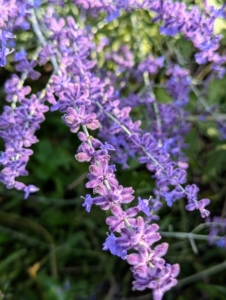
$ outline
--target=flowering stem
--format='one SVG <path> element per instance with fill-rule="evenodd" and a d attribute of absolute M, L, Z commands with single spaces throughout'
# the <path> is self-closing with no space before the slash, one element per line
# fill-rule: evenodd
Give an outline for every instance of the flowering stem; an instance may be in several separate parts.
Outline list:
<path fill-rule="evenodd" d="M 110 119 L 116 123 L 130 136 L 132 135 L 132 134 L 129 129 L 128 129 L 117 119 L 111 114 L 109 112 L 105 111 L 104 112 L 104 114 L 110 118 Z M 104 108 L 99 102 L 95 102 L 97 106 L 103 110 L 105 109 Z"/>
<path fill-rule="evenodd" d="M 200 102 L 207 112 L 211 114 L 213 118 L 223 126 L 225 125 L 219 122 L 218 114 L 217 114 L 214 112 L 212 110 L 209 106 L 205 99 L 202 95 L 200 91 L 199 90 L 196 85 L 197 85 L 198 81 L 195 79 L 193 79 L 191 84 L 191 88 L 192 90 L 195 94 L 199 102 Z M 179 63 L 183 66 L 185 65 L 185 62 L 182 55 L 181 54 L 178 49 L 174 49 L 174 51 L 178 59 Z"/>
<path fill-rule="evenodd" d="M 34 10 L 32 10 L 30 19 L 35 33 L 36 33 L 37 37 L 40 41 L 43 46 L 46 46 L 47 43 L 44 36 L 41 31 L 39 27 L 39 26 Z M 59 66 L 55 57 L 53 56 L 51 56 L 50 60 L 51 60 L 54 70 L 56 73 L 60 74 Z M 92 144 L 89 138 L 90 136 L 87 127 L 84 125 L 82 125 L 83 132 L 84 132 L 87 138 L 87 141 L 90 147 L 93 148 Z M 111 190 L 111 188 L 107 180 L 104 180 L 104 183 L 107 189 L 107 190 Z M 79 107 L 75 106 L 75 109 L 78 113 L 78 108 Z M 100 166 L 99 162 L 96 161 L 97 165 Z"/>
<path fill-rule="evenodd" d="M 125 224 L 129 230 L 133 233 L 134 231 L 133 227 L 132 227 L 127 218 L 123 218 L 123 219 L 125 223 Z"/>
<path fill-rule="evenodd" d="M 25 70 L 22 74 L 20 79 L 17 85 L 17 89 L 21 89 L 23 87 L 24 83 L 27 78 L 29 72 L 27 71 L 29 70 Z M 13 96 L 11 105 L 11 109 L 14 110 L 16 108 L 16 104 L 18 99 L 18 94 L 15 93 Z M 40 47 L 38 47 L 33 56 L 31 60 L 33 61 L 36 60 L 40 51 Z"/>
<path fill-rule="evenodd" d="M 159 133 L 163 132 L 162 131 L 162 127 L 160 115 L 158 106 L 157 102 L 155 102 L 153 103 L 154 111 L 156 116 L 157 128 Z M 162 143 L 161 139 L 158 139 L 158 146 L 162 147 L 163 144 Z"/>
<path fill-rule="evenodd" d="M 105 111 L 104 108 L 99 102 L 95 101 L 95 103 L 98 107 L 102 109 L 105 115 L 107 116 L 121 127 L 124 131 L 125 132 L 130 136 L 132 136 L 132 132 L 121 123 L 118 119 L 108 112 Z M 144 146 L 140 145 L 139 146 L 142 150 L 155 164 L 155 165 L 159 167 L 165 172 L 165 170 L 163 166 L 146 150 Z M 188 193 L 180 184 L 176 185 L 181 189 L 181 191 L 188 195 Z"/>
<path fill-rule="evenodd" d="M 35 13 L 35 12 L 32 8 L 31 13 L 31 15 L 30 20 L 34 31 L 37 37 L 43 46 L 46 46 L 47 44 L 47 43 L 39 27 Z M 55 57 L 51 56 L 51 60 L 53 67 L 54 71 L 57 72 L 59 68 L 58 67 L 57 61 L 56 61 Z"/>
<path fill-rule="evenodd" d="M 154 110 L 156 117 L 157 127 L 158 133 L 161 133 L 162 131 L 162 127 L 160 115 L 159 110 L 157 103 L 158 102 L 154 102 L 153 104 Z M 148 76 L 148 72 L 146 72 L 148 71 L 144 72 L 143 77 L 145 85 L 145 87 L 147 90 L 150 85 L 150 81 Z M 161 147 L 162 147 L 162 143 L 161 139 L 158 138 L 158 146 Z"/>

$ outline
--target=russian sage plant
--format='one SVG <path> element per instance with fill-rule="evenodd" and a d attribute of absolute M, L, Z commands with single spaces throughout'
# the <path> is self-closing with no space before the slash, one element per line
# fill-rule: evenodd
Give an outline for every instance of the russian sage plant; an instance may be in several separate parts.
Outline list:
<path fill-rule="evenodd" d="M 11 63 L 16 71 L 5 82 L 6 104 L 0 118 L 0 135 L 4 141 L 5 148 L 0 157 L 1 166 L 0 181 L 9 189 L 15 188 L 24 192 L 24 199 L 29 198 L 29 194 L 38 191 L 38 184 L 25 184 L 20 177 L 29 175 L 26 167 L 32 153 L 31 145 L 38 142 L 36 133 L 45 119 L 45 112 L 59 110 L 62 114 L 62 120 L 77 137 L 81 143 L 75 155 L 76 161 L 89 163 L 86 187 L 87 195 L 81 195 L 84 200 L 83 205 L 87 212 L 92 212 L 92 206 L 96 205 L 109 212 L 106 222 L 110 229 L 102 248 L 127 261 L 133 274 L 133 290 L 152 289 L 154 300 L 161 300 L 165 292 L 177 284 L 179 265 L 167 263 L 163 257 L 169 246 L 166 242 L 160 244 L 159 219 L 158 212 L 166 202 L 169 208 L 182 198 L 186 199 L 186 210 L 191 211 L 198 210 L 203 218 L 209 217 L 210 213 L 206 207 L 211 201 L 207 198 L 200 199 L 198 195 L 199 189 L 197 185 L 187 181 L 187 171 L 189 167 L 189 160 L 185 150 L 190 148 L 185 139 L 191 128 L 189 109 L 189 100 L 192 92 L 196 95 L 202 108 L 200 114 L 204 118 L 209 114 L 213 116 L 224 139 L 225 135 L 225 124 L 217 119 L 215 111 L 205 101 L 202 93 L 211 80 L 224 77 L 226 57 L 219 52 L 221 36 L 216 34 L 213 27 L 217 18 L 226 18 L 226 4 L 215 8 L 204 1 L 199 5 L 188 5 L 184 2 L 169 0 L 155 0 L 95 1 L 91 0 L 51 1 L 1 0 L 0 5 L 0 66 L 4 67 Z M 136 44 L 132 49 L 122 43 L 116 51 L 110 47 L 114 41 L 111 36 L 98 39 L 98 33 L 103 26 L 107 26 L 122 16 L 130 15 L 132 28 L 136 32 L 139 24 L 135 18 L 138 11 L 144 11 L 151 25 L 156 23 L 163 38 L 163 45 L 154 54 L 140 49 L 141 41 L 138 34 Z M 123 169 L 130 168 L 130 158 L 137 159 L 140 164 L 144 164 L 155 182 L 155 186 L 149 199 L 135 198 L 133 186 L 125 187 L 117 180 L 116 165 L 121 165 Z M 189 42 L 193 50 L 192 62 L 199 68 L 209 65 L 211 77 L 197 82 L 192 76 L 191 68 L 187 67 L 187 62 L 183 55 L 173 44 L 179 35 Z M 209 241 L 225 248 L 225 237 L 217 238 L 219 229 L 225 230 L 225 220 L 218 216 L 204 223 L 210 227 Z M 52 73 L 44 89 L 37 91 L 25 83 L 27 79 L 38 80 L 42 74 L 36 69 L 51 63 Z M 17 46 L 17 37 L 23 30 L 31 33 L 36 46 L 31 50 Z M 159 99 L 156 92 L 158 88 L 163 89 L 171 101 L 164 103 Z M 90 20 L 96 20 L 97 26 L 90 27 Z M 64 14 L 64 7 L 70 7 L 70 13 Z M 135 89 L 128 89 L 132 81 Z M 101 54 L 104 61 L 101 66 Z"/>

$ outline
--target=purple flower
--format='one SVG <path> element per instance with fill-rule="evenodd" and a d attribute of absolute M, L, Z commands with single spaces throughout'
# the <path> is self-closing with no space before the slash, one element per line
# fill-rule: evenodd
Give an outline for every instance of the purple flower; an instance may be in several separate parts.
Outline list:
<path fill-rule="evenodd" d="M 149 248 L 150 246 L 161 238 L 160 234 L 156 232 L 159 228 L 160 227 L 156 224 L 147 225 L 142 217 L 138 216 L 136 220 L 132 219 L 129 222 L 131 227 L 127 226 L 121 229 L 121 237 L 118 238 L 117 243 L 123 247 L 123 248 L 128 249 L 128 250 L 132 248 L 136 250 L 138 250 L 141 246 L 144 247 Z"/>
<path fill-rule="evenodd" d="M 175 278 L 178 275 L 179 271 L 179 265 L 177 264 L 171 266 L 171 265 L 167 264 L 166 266 L 161 266 L 154 268 L 148 268 L 144 266 L 141 266 L 134 271 L 134 275 L 135 281 L 133 281 L 133 289 L 136 290 L 141 290 L 141 291 L 147 288 L 149 288 L 153 289 L 153 296 L 154 300 L 161 300 L 165 291 L 169 290 L 171 287 L 176 285 L 177 281 Z"/>
<path fill-rule="evenodd" d="M 141 73 L 147 72 L 151 74 L 156 74 L 159 68 L 163 67 L 164 62 L 165 58 L 163 56 L 156 59 L 151 55 L 149 55 L 147 59 L 146 59 L 141 63 L 140 63 L 138 67 L 138 71 L 143 72 Z"/>
<path fill-rule="evenodd" d="M 125 222 L 125 218 L 129 223 L 135 221 L 134 217 L 136 216 L 139 211 L 140 210 L 136 207 L 132 207 L 123 212 L 123 210 L 120 205 L 115 204 L 110 207 L 113 216 L 111 216 L 106 219 L 106 223 L 108 224 L 111 231 L 113 231 L 120 232 L 122 228 L 124 228 L 126 227 Z"/>
<path fill-rule="evenodd" d="M 20 60 L 26 59 L 27 55 L 27 53 L 23 47 L 19 52 L 15 52 L 14 54 L 14 58 L 15 62 L 22 61 Z"/>
<path fill-rule="evenodd" d="M 199 188 L 194 184 L 190 185 L 187 185 L 185 188 L 186 193 L 187 191 L 187 197 L 189 201 L 196 201 L 197 199 L 197 194 L 199 190 Z"/>
<path fill-rule="evenodd" d="M 94 163 L 95 163 L 96 159 L 98 162 L 107 161 L 105 162 L 109 161 L 110 157 L 107 150 L 96 150 L 94 149 L 95 145 L 97 146 L 101 146 L 102 144 L 99 140 L 92 138 L 89 140 L 89 144 L 88 142 L 84 142 L 79 146 L 78 150 L 78 154 L 75 155 L 75 157 L 78 161 L 82 162 L 83 161 L 90 161 Z M 91 142 L 91 146 L 90 144 Z"/>
<path fill-rule="evenodd" d="M 38 64 L 36 63 L 38 62 L 34 61 L 29 62 L 27 59 L 23 59 L 21 60 L 20 60 L 18 64 L 16 66 L 16 70 L 21 72 L 26 71 L 28 72 L 28 77 L 29 77 L 34 80 L 37 80 L 40 76 L 41 74 L 37 71 L 34 70 L 34 67 Z"/>
<path fill-rule="evenodd" d="M 148 218 L 150 215 L 149 200 L 141 199 L 139 196 L 138 198 L 138 206 L 139 210 L 145 213 Z"/>
<path fill-rule="evenodd" d="M 181 188 L 176 188 L 170 192 L 166 192 L 164 195 L 165 199 L 166 199 L 167 205 L 171 207 L 174 202 L 179 199 L 184 197 L 185 195 L 186 194 L 179 189 Z"/>
<path fill-rule="evenodd" d="M 209 244 L 212 245 L 214 244 L 220 247 L 226 248 L 226 235 L 225 237 L 226 231 L 226 219 L 224 218 L 215 216 L 215 217 L 212 218 L 212 222 L 210 218 L 208 218 L 205 220 L 206 226 L 207 224 L 210 228 L 210 232 L 208 238 Z M 220 235 L 224 235 L 219 239 L 216 237 Z"/>
<path fill-rule="evenodd" d="M 209 211 L 205 209 L 205 206 L 209 205 L 210 201 L 209 199 L 202 199 L 202 200 L 194 202 L 188 203 L 185 208 L 189 211 L 192 211 L 196 209 L 199 209 L 201 214 L 202 218 L 205 218 L 209 216 L 210 214 L 210 212 Z"/>
<path fill-rule="evenodd" d="M 110 22 L 114 21 L 116 19 L 120 16 L 120 10 L 116 10 L 113 12 L 105 18 L 105 21 L 109 23 Z"/>
<path fill-rule="evenodd" d="M 226 237 L 224 237 L 220 238 L 217 242 L 216 240 L 216 245 L 221 248 L 226 248 Z"/>
<path fill-rule="evenodd" d="M 165 260 L 161 257 L 165 255 L 168 249 L 168 244 L 166 243 L 161 243 L 163 244 L 158 245 L 152 250 L 143 246 L 140 247 L 138 253 L 134 253 L 127 255 L 127 262 L 133 266 L 132 269 L 134 273 L 139 272 L 140 268 L 141 267 L 145 268 L 149 268 L 149 266 L 160 266 L 158 267 L 164 266 L 165 262 Z"/>
<path fill-rule="evenodd" d="M 177 65 L 172 67 L 167 70 L 167 75 L 171 75 L 170 79 L 167 81 L 166 88 L 169 94 L 173 97 L 174 101 L 174 105 L 177 107 L 182 107 L 188 103 L 189 99 L 189 95 L 191 88 L 190 89 L 191 82 L 191 78 L 190 78 L 188 70 L 183 69 Z"/>
<path fill-rule="evenodd" d="M 49 61 L 51 57 L 55 55 L 55 51 L 54 51 L 52 46 L 48 44 L 49 45 L 47 45 L 44 47 L 42 49 L 39 55 L 40 61 L 40 65 L 44 65 L 45 64 Z"/>
<path fill-rule="evenodd" d="M 120 246 L 116 244 L 117 239 L 114 234 L 115 233 L 111 233 L 110 236 L 107 237 L 105 243 L 103 245 L 103 250 L 108 250 L 112 253 L 111 254 L 121 257 L 124 261 L 125 260 L 127 255 L 127 251 Z"/>
<path fill-rule="evenodd" d="M 86 113 L 86 111 L 85 106 L 81 105 L 77 112 L 74 108 L 70 107 L 67 110 L 67 114 L 64 115 L 63 118 L 67 125 L 68 126 L 70 127 L 71 132 L 72 132 L 76 133 L 79 129 L 80 125 L 85 125 L 89 128 L 93 130 L 98 128 L 99 127 L 99 123 L 96 118 L 96 114 L 94 113 L 89 113 L 91 114 Z"/>
<path fill-rule="evenodd" d="M 115 151 L 115 148 L 111 145 L 106 142 L 105 141 L 104 145 L 101 146 L 101 148 L 102 150 Z"/>
<path fill-rule="evenodd" d="M 104 160 L 100 162 L 100 166 L 94 165 L 94 164 L 89 167 L 89 169 L 90 173 L 87 176 L 89 180 L 86 184 L 86 187 L 89 188 L 96 188 L 100 185 L 102 186 L 104 185 L 104 181 L 107 180 L 109 184 L 113 186 L 117 186 L 118 184 L 118 182 L 115 177 L 114 171 L 110 168 L 109 169 L 108 161 Z"/>
<path fill-rule="evenodd" d="M 33 185 L 28 185 L 28 186 L 24 188 L 25 193 L 24 198 L 25 199 L 27 199 L 28 198 L 30 193 L 33 193 L 39 190 L 40 189 Z"/>
<path fill-rule="evenodd" d="M 84 207 L 85 207 L 87 212 L 90 212 L 93 202 L 93 199 L 90 194 L 86 194 L 86 197 L 80 197 L 86 200 L 85 201 L 82 205 Z"/>
<path fill-rule="evenodd" d="M 14 38 L 14 35 L 10 32 L 5 30 L 1 30 L 0 33 L 0 40 L 1 44 L 0 53 L 0 65 L 1 67 L 5 66 L 6 62 L 6 56 L 11 53 L 11 52 L 15 50 L 13 49 L 10 51 L 7 47 L 7 40 L 10 39 Z"/>
<path fill-rule="evenodd" d="M 120 185 L 121 186 L 113 186 L 111 190 L 110 191 L 105 187 L 104 187 L 98 191 L 100 195 L 94 198 L 93 201 L 94 204 L 99 205 L 101 209 L 106 210 L 110 209 L 114 204 L 126 203 L 130 203 L 134 198 L 134 196 L 132 195 L 134 192 L 132 188 L 124 188 Z"/>

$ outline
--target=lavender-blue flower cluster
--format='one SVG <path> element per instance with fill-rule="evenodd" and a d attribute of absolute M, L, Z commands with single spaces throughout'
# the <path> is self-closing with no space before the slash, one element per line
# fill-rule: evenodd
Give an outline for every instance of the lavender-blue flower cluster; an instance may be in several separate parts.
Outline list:
<path fill-rule="evenodd" d="M 28 175 L 26 165 L 33 152 L 29 147 L 38 141 L 35 134 L 44 120 L 44 114 L 50 108 L 45 104 L 46 100 L 51 106 L 50 111 L 59 110 L 63 114 L 62 119 L 72 132 L 77 134 L 81 143 L 75 156 L 78 161 L 90 163 L 86 189 L 92 189 L 93 195 L 86 194 L 83 205 L 89 213 L 93 205 L 97 205 L 103 210 L 109 210 L 111 214 L 105 221 L 109 227 L 109 234 L 102 248 L 128 261 L 134 276 L 133 288 L 138 290 L 153 289 L 154 300 L 161 300 L 164 293 L 176 284 L 179 268 L 178 264 L 170 265 L 162 257 L 167 253 L 168 243 L 163 243 L 152 246 L 162 238 L 158 232 L 159 226 L 152 222 L 159 220 L 157 213 L 165 201 L 170 208 L 176 200 L 187 198 L 188 202 L 186 206 L 187 211 L 199 210 L 203 218 L 208 217 L 210 213 L 206 208 L 210 201 L 206 198 L 199 200 L 197 196 L 199 189 L 195 184 L 186 184 L 187 159 L 183 151 L 187 146 L 184 139 L 190 128 L 185 108 L 188 103 L 192 85 L 192 79 L 188 70 L 161 56 L 156 58 L 151 54 L 136 64 L 132 51 L 125 45 L 121 45 L 118 51 L 111 51 L 106 56 L 106 61 L 111 61 L 117 66 L 115 75 L 104 69 L 100 70 L 91 55 L 92 51 L 101 52 L 104 46 L 110 44 L 110 38 L 103 40 L 96 47 L 94 37 L 88 26 L 83 28 L 77 24 L 72 16 L 61 18 L 50 4 L 63 5 L 63 1 L 56 3 L 49 1 L 37 19 L 35 10 L 41 5 L 41 1 L 35 1 L 31 4 L 21 0 L 0 1 L 0 39 L 1 45 L 0 66 L 6 65 L 6 56 L 10 54 L 9 40 L 14 38 L 14 33 L 19 27 L 26 31 L 30 25 L 37 38 L 39 46 L 33 57 L 28 59 L 26 49 L 17 49 L 14 56 L 15 68 L 21 75 L 13 74 L 5 84 L 6 99 L 9 103 L 4 109 L 0 119 L 0 135 L 5 143 L 5 151 L 1 152 L 0 162 L 2 166 L 0 180 L 8 188 L 16 188 L 25 192 L 25 199 L 39 188 L 32 184 L 27 186 L 22 182 L 16 181 L 16 177 Z M 100 12 L 105 13 L 104 22 L 108 23 L 119 17 L 122 11 L 133 11 L 140 8 L 155 13 L 152 22 L 161 22 L 160 33 L 173 37 L 179 33 L 192 42 L 197 51 L 194 58 L 198 64 L 212 63 L 213 70 L 221 77 L 226 73 L 222 65 L 226 60 L 216 52 L 219 47 L 220 36 L 214 34 L 214 22 L 217 17 L 224 16 L 225 6 L 217 10 L 205 4 L 202 12 L 196 5 L 190 9 L 182 2 L 156 0 L 152 1 L 147 0 L 107 1 L 73 0 L 74 4 L 82 7 L 83 17 L 87 14 L 97 17 Z M 116 177 L 116 166 L 111 163 L 111 159 L 125 168 L 129 167 L 129 157 L 138 158 L 139 163 L 144 164 L 156 180 L 156 185 L 152 196 L 148 199 L 138 198 L 137 205 L 130 206 L 134 198 L 134 188 L 121 186 Z M 27 78 L 37 80 L 41 74 L 34 67 L 45 65 L 51 60 L 53 72 L 44 90 L 31 95 L 32 89 L 24 83 Z M 165 81 L 160 84 L 174 101 L 167 103 L 161 103 L 154 93 L 155 85 L 151 80 L 160 68 L 165 75 Z M 122 96 L 122 90 L 129 81 L 123 73 L 137 77 L 137 82 L 145 84 L 142 91 Z M 139 107 L 144 110 L 150 121 L 145 129 L 141 120 L 133 120 L 133 109 Z M 115 85 L 118 74 L 123 77 L 124 82 L 118 89 Z M 88 130 L 98 130 L 98 137 L 91 136 Z"/>

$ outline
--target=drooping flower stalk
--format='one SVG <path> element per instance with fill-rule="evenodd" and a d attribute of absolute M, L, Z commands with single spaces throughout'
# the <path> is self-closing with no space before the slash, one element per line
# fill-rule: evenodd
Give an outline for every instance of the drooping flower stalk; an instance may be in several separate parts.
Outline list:
<path fill-rule="evenodd" d="M 161 238 L 157 231 L 159 227 L 156 223 L 150 225 L 141 216 L 135 217 L 139 211 L 145 211 L 150 217 L 150 211 L 146 202 L 140 199 L 139 204 L 124 211 L 122 207 L 122 203 L 130 203 L 134 198 L 132 188 L 125 188 L 120 185 L 115 176 L 115 165 L 109 165 L 110 156 L 108 151 L 114 151 L 114 148 L 108 143 L 103 144 L 101 141 L 90 136 L 87 127 L 92 130 L 97 128 L 99 124 L 96 119 L 96 114 L 89 112 L 91 104 L 90 98 L 92 89 L 92 81 L 90 81 L 90 72 L 87 68 L 86 56 L 82 47 L 80 52 L 78 48 L 79 44 L 77 40 L 83 35 L 83 39 L 86 39 L 84 33 L 77 29 L 75 24 L 72 19 L 68 19 L 68 24 L 64 26 L 64 35 L 69 33 L 73 29 L 75 39 L 68 39 L 75 52 L 76 58 L 76 63 L 65 56 L 65 52 L 61 52 L 61 63 L 54 78 L 53 86 L 56 96 L 61 97 L 57 107 L 64 113 L 63 119 L 72 132 L 76 133 L 81 125 L 83 132 L 78 132 L 78 137 L 82 142 L 75 157 L 80 161 L 89 161 L 91 164 L 89 168 L 88 181 L 86 185 L 87 188 L 92 188 L 94 193 L 100 195 L 93 198 L 88 194 L 86 195 L 84 205 L 89 212 L 93 204 L 99 205 L 103 210 L 110 209 L 113 216 L 108 217 L 106 221 L 109 227 L 111 233 L 104 245 L 104 250 L 109 249 L 113 255 L 117 255 L 126 260 L 133 265 L 132 270 L 134 274 L 134 289 L 142 290 L 146 288 L 152 288 L 156 299 L 162 299 L 163 293 L 176 284 L 176 277 L 179 271 L 178 265 L 165 265 L 165 260 L 161 258 L 167 251 L 168 245 L 164 243 L 150 250 L 150 246 Z M 127 256 L 127 250 L 135 249 L 137 254 Z M 76 79 L 76 88 L 77 94 L 75 94 L 75 86 L 71 81 Z M 64 85 L 58 85 L 63 78 Z M 134 258 L 136 255 L 140 258 L 135 261 Z M 115 231 L 119 236 L 114 236 Z M 70 75 L 77 74 L 73 78 Z M 79 96 L 82 95 L 82 102 Z M 60 34 L 57 39 L 61 39 Z M 79 33 L 78 37 L 75 36 Z"/>
<path fill-rule="evenodd" d="M 32 94 L 28 99 L 27 96 L 31 91 L 30 86 L 23 86 L 28 76 L 34 80 L 40 76 L 40 73 L 33 69 L 36 65 L 41 50 L 39 47 L 34 54 L 31 61 L 28 61 L 26 57 L 26 51 L 21 51 L 15 54 L 15 58 L 18 63 L 16 66 L 17 70 L 22 72 L 21 78 L 14 74 L 5 84 L 5 90 L 7 94 L 7 101 L 11 103 L 10 107 L 5 105 L 2 116 L 0 118 L 0 136 L 5 140 L 5 151 L 1 153 L 1 157 L 0 161 L 3 167 L 0 173 L 0 181 L 4 183 L 7 188 L 16 188 L 16 189 L 25 191 L 25 199 L 27 199 L 30 193 L 39 190 L 36 186 L 32 184 L 27 186 L 23 183 L 15 180 L 16 177 L 29 175 L 26 168 L 29 158 L 33 153 L 32 149 L 28 149 L 31 145 L 38 142 L 38 140 L 35 135 L 35 131 L 40 128 L 40 123 L 44 121 L 44 113 L 48 111 L 48 106 L 44 105 L 45 98 L 48 93 L 49 83 L 46 86 L 41 92 L 36 95 Z M 49 99 L 50 103 L 54 104 L 50 98 Z"/>

